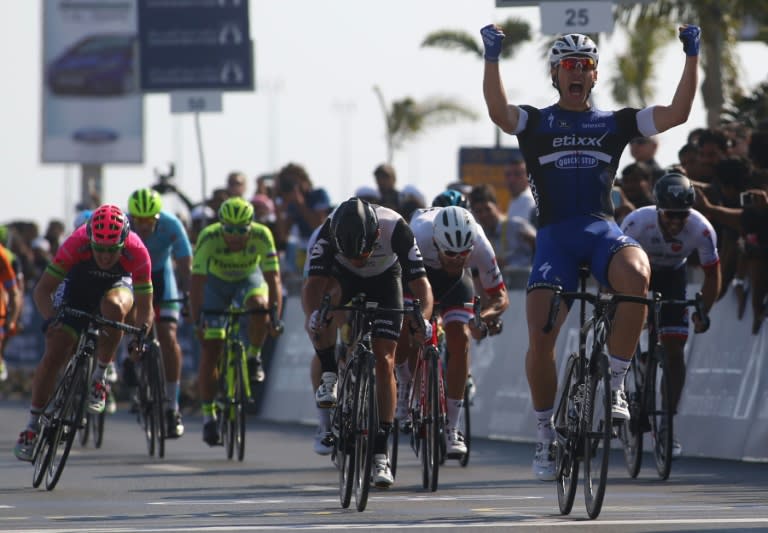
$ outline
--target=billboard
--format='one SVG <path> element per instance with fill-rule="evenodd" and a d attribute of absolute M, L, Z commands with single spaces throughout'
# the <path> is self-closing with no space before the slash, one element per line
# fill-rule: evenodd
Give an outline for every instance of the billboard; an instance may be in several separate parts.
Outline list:
<path fill-rule="evenodd" d="M 143 162 L 143 98 L 138 86 L 137 29 L 136 0 L 101 0 L 97 2 L 81 2 L 70 0 L 48 0 L 43 3 L 42 143 L 41 161 L 45 163 L 73 163 L 94 164 Z"/>
<path fill-rule="evenodd" d="M 510 200 L 510 195 L 505 182 L 505 168 L 510 161 L 517 160 L 522 160 L 522 154 L 519 148 L 509 147 L 488 148 L 484 147 L 461 147 L 459 153 L 459 178 L 462 182 L 473 186 L 481 184 L 488 184 L 493 187 L 500 210 L 505 213 Z"/>

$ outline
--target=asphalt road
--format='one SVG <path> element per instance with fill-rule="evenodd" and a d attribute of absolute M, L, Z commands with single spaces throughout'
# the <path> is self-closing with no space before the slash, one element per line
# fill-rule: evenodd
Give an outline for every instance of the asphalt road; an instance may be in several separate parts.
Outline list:
<path fill-rule="evenodd" d="M 489 530 L 568 531 L 739 531 L 768 529 L 768 464 L 687 458 L 675 461 L 670 481 L 660 482 L 647 454 L 638 480 L 628 479 L 620 450 L 612 454 L 609 486 L 601 516 L 593 522 L 587 519 L 581 486 L 571 516 L 559 515 L 554 484 L 533 480 L 530 471 L 533 445 L 475 439 L 468 468 L 450 460 L 440 471 L 439 491 L 432 493 L 421 489 L 420 466 L 408 444 L 401 445 L 396 486 L 383 492 L 372 488 L 367 510 L 341 509 L 337 489 L 337 471 L 328 458 L 312 453 L 313 427 L 270 423 L 250 418 L 245 462 L 227 461 L 223 448 L 210 448 L 201 441 L 201 420 L 191 416 L 185 419 L 187 432 L 180 440 L 168 442 L 165 459 L 150 458 L 135 418 L 124 410 L 108 417 L 103 448 L 82 447 L 77 443 L 55 491 L 31 488 L 31 464 L 18 461 L 11 453 L 16 437 L 26 421 L 26 406 L 18 402 L 0 403 L 0 531 L 125 532 L 188 532 L 289 530 L 424 530 L 484 531 Z"/>

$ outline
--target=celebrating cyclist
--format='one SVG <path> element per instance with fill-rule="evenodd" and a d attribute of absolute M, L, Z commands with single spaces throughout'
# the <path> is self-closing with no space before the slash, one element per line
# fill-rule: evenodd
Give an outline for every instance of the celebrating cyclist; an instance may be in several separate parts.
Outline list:
<path fill-rule="evenodd" d="M 271 231 L 265 226 L 253 221 L 254 208 L 249 202 L 238 196 L 224 201 L 218 211 L 218 222 L 207 227 L 200 233 L 193 256 L 189 300 L 191 318 L 197 326 L 202 347 L 198 381 L 203 415 L 203 440 L 212 447 L 221 443 L 213 403 L 217 388 L 218 361 L 222 354 L 225 340 L 225 317 L 203 315 L 202 309 L 227 309 L 231 304 L 248 309 L 267 309 L 276 304 L 279 316 L 282 300 L 282 290 L 277 253 Z M 247 329 L 249 344 L 247 349 L 249 372 L 252 382 L 259 382 L 265 379 L 261 358 L 261 348 L 268 333 L 277 336 L 276 324 L 270 322 L 267 313 L 249 315 Z"/>
<path fill-rule="evenodd" d="M 66 306 L 91 313 L 99 312 L 104 318 L 119 322 L 128 321 L 138 327 L 151 328 L 153 319 L 151 269 L 149 253 L 139 237 L 129 230 L 129 222 L 120 208 L 114 205 L 104 204 L 96 209 L 87 224 L 74 231 L 63 243 L 35 286 L 33 298 L 39 313 L 44 319 L 45 351 L 34 373 L 30 414 L 27 426 L 21 433 L 14 450 L 16 457 L 31 462 L 35 443 L 38 436 L 40 416 L 54 388 L 59 371 L 73 354 L 79 337 L 87 325 L 87 319 L 56 315 L 59 307 Z M 93 373 L 87 408 L 92 413 L 104 412 L 106 397 L 105 370 L 114 357 L 123 332 L 107 327 L 103 335 L 99 336 L 96 352 L 97 364 Z"/>
<path fill-rule="evenodd" d="M 474 290 L 470 269 L 478 271 L 480 282 L 488 297 L 480 316 L 490 334 L 500 332 L 499 319 L 509 304 L 508 296 L 491 244 L 468 210 L 457 206 L 449 206 L 418 210 L 414 213 L 410 225 L 423 256 L 425 267 L 435 302 L 439 304 L 446 338 L 447 352 L 446 392 L 447 408 L 446 457 L 457 458 L 467 453 L 464 437 L 457 428 L 462 413 L 464 392 L 469 370 L 469 336 L 479 339 L 485 334 L 472 323 Z M 408 333 L 406 329 L 398 346 L 396 370 L 398 389 L 397 418 L 403 421 L 407 416 L 407 401 L 411 378 L 411 368 L 415 368 L 416 350 L 406 337 Z"/>
<path fill-rule="evenodd" d="M 591 92 L 597 81 L 598 47 L 587 35 L 569 34 L 556 38 L 549 51 L 550 81 L 559 94 L 558 103 L 542 109 L 508 104 L 498 62 L 505 33 L 496 25 L 487 25 L 481 31 L 485 49 L 483 91 L 490 118 L 506 133 L 517 136 L 529 173 L 529 179 L 536 202 L 539 227 L 526 304 L 529 340 L 526 368 L 537 425 L 538 444 L 533 464 L 534 475 L 541 480 L 554 480 L 555 445 L 552 419 L 557 383 L 554 345 L 561 326 L 567 315 L 567 308 L 563 307 L 551 332 L 543 333 L 555 285 L 571 292 L 577 288 L 579 265 L 589 264 L 592 274 L 600 284 L 619 293 L 645 297 L 649 285 L 650 269 L 646 255 L 636 242 L 622 234 L 614 220 L 610 194 L 621 154 L 633 137 L 655 135 L 687 121 L 696 90 L 700 28 L 688 25 L 679 28 L 679 34 L 686 56 L 682 74 L 671 103 L 638 109 L 627 108 L 616 111 L 602 111 L 592 107 Z M 646 306 L 623 302 L 618 307 L 608 344 L 611 357 L 613 417 L 620 420 L 630 417 L 623 389 L 623 379 L 635 350 L 645 317 Z"/>
<path fill-rule="evenodd" d="M 150 188 L 142 188 L 133 192 L 129 198 L 128 209 L 132 230 L 139 235 L 150 253 L 152 268 L 152 277 L 156 322 L 157 337 L 163 356 L 166 380 L 166 411 L 167 437 L 178 438 L 185 432 L 179 406 L 180 383 L 182 364 L 182 353 L 177 337 L 177 329 L 180 312 L 179 291 L 188 292 L 191 264 L 192 249 L 185 230 L 180 220 L 172 213 L 162 210 L 162 199 L 158 192 Z"/>
<path fill-rule="evenodd" d="M 622 232 L 638 241 L 648 255 L 651 266 L 650 290 L 662 293 L 662 299 L 686 300 L 687 274 L 686 270 L 687 258 L 697 251 L 704 274 L 702 289 L 703 312 L 709 312 L 720 290 L 721 282 L 721 269 L 716 243 L 716 234 L 710 222 L 700 213 L 693 208 L 695 196 L 694 188 L 688 178 L 678 173 L 669 173 L 659 179 L 654 188 L 656 205 L 644 207 L 630 213 L 622 222 Z M 689 326 L 687 309 L 680 305 L 670 304 L 662 306 L 659 319 L 659 336 L 666 355 L 667 367 L 664 375 L 669 381 L 670 396 L 668 400 L 672 414 L 676 414 L 685 381 L 686 370 L 684 356 L 684 348 L 688 335 Z M 692 317 L 695 333 L 702 333 L 708 329 L 710 323 L 694 311 Z M 678 439 L 673 438 L 672 457 L 679 457 L 683 451 Z"/>
<path fill-rule="evenodd" d="M 423 316 L 430 316 L 432 309 L 432 296 L 420 252 L 410 228 L 403 218 L 393 210 L 352 197 L 339 205 L 319 231 L 315 242 L 311 243 L 308 270 L 302 293 L 302 301 L 307 323 L 306 327 L 322 368 L 321 382 L 315 397 L 317 406 L 323 408 L 335 407 L 337 399 L 337 362 L 335 356 L 337 330 L 344 320 L 343 313 L 333 313 L 329 322 L 325 324 L 318 323 L 318 310 L 324 295 L 330 294 L 333 306 L 348 301 L 359 293 L 365 293 L 367 301 L 376 301 L 381 308 L 400 309 L 403 305 L 403 278 L 413 295 L 421 301 Z M 380 488 L 389 488 L 394 482 L 387 453 L 387 441 L 394 417 L 396 393 L 394 374 L 394 358 L 402 322 L 401 314 L 381 312 L 376 318 L 372 333 L 372 347 L 376 360 L 376 385 L 380 424 L 374 443 L 374 485 Z M 423 329 L 423 325 L 410 322 L 410 327 Z"/>

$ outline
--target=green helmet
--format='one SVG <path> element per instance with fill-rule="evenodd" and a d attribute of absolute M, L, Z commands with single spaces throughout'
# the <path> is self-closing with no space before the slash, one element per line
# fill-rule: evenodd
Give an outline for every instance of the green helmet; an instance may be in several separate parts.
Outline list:
<path fill-rule="evenodd" d="M 162 208 L 162 200 L 160 194 L 156 191 L 150 188 L 142 188 L 133 192 L 129 199 L 128 211 L 131 216 L 143 218 L 153 217 L 159 214 Z"/>
<path fill-rule="evenodd" d="M 8 244 L 8 227 L 5 225 L 0 225 L 0 244 L 7 246 Z"/>
<path fill-rule="evenodd" d="M 218 214 L 219 221 L 224 225 L 243 226 L 248 224 L 253 220 L 254 210 L 251 203 L 240 197 L 232 197 L 223 202 L 219 209 Z"/>

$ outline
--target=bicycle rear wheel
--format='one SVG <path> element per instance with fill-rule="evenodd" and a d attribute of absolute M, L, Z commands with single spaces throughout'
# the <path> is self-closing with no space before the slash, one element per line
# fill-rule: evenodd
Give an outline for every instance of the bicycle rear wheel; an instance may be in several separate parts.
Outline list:
<path fill-rule="evenodd" d="M 594 519 L 600 514 L 606 487 L 612 434 L 610 372 L 607 354 L 601 353 L 596 356 L 599 360 L 590 362 L 591 370 L 588 376 L 586 392 L 589 396 L 584 404 L 584 422 L 585 426 L 584 445 L 584 465 L 585 469 L 584 484 L 585 501 L 588 514 L 590 518 Z"/>
<path fill-rule="evenodd" d="M 94 445 L 95 448 L 101 448 L 103 441 L 105 418 L 105 412 L 103 412 L 95 415 L 88 413 L 91 420 L 90 423 L 93 429 Z"/>
<path fill-rule="evenodd" d="M 38 488 L 42 482 L 51 460 L 51 442 L 52 428 L 49 422 L 41 420 L 41 424 L 37 447 L 38 447 L 34 454 L 34 459 L 33 463 L 34 467 L 32 484 L 34 488 Z"/>
<path fill-rule="evenodd" d="M 156 419 L 156 414 L 152 404 L 152 391 L 150 383 L 150 369 L 146 359 L 140 366 L 140 370 L 138 374 L 139 387 L 138 394 L 140 416 L 142 428 L 144 432 L 148 453 L 150 457 L 154 457 L 156 448 L 155 446 L 158 421 Z"/>
<path fill-rule="evenodd" d="M 358 397 L 357 386 L 352 382 L 351 375 L 352 370 L 350 367 L 341 381 L 341 386 L 339 390 L 338 401 L 334 420 L 335 420 L 338 433 L 335 442 L 335 451 L 339 472 L 339 492 L 341 507 L 346 508 L 350 506 L 354 476 L 354 458 L 355 420 L 353 408 L 354 399 Z"/>
<path fill-rule="evenodd" d="M 666 361 L 662 346 L 657 345 L 653 357 L 648 362 L 648 403 L 648 412 L 650 416 L 654 439 L 654 456 L 657 472 L 661 480 L 667 480 L 671 470 L 673 435 L 673 417 L 667 401 L 670 396 L 668 381 L 665 375 Z"/>
<path fill-rule="evenodd" d="M 438 361 L 436 355 L 432 354 L 428 362 L 429 366 L 429 371 L 426 377 L 427 381 L 425 413 L 423 424 L 425 435 L 424 447 L 422 451 L 423 487 L 433 492 L 437 490 L 441 451 L 441 434 L 438 371 L 437 365 Z"/>
<path fill-rule="evenodd" d="M 53 490 L 58 482 L 64 468 L 78 429 L 82 424 L 87 387 L 89 383 L 89 366 L 79 361 L 76 366 L 68 387 L 65 385 L 65 392 L 62 398 L 62 404 L 58 412 L 57 421 L 50 443 L 50 449 L 51 458 L 46 474 L 45 484 L 47 490 Z"/>
<path fill-rule="evenodd" d="M 394 420 L 391 432 L 389 450 L 390 465 L 393 478 L 396 478 L 398 456 L 399 450 L 399 436 L 400 430 L 399 426 L 400 422 L 398 418 Z"/>
<path fill-rule="evenodd" d="M 463 400 L 463 415 L 460 420 L 459 425 L 459 431 L 463 433 L 465 445 L 467 450 L 465 454 L 460 458 L 459 462 L 462 467 L 466 467 L 469 461 L 471 446 L 471 426 L 470 403 L 470 391 L 469 387 L 465 386 Z"/>
<path fill-rule="evenodd" d="M 639 367 L 642 363 L 638 359 L 637 355 L 631 361 L 629 370 L 625 378 L 625 391 L 629 407 L 630 419 L 625 421 L 620 428 L 620 439 L 623 445 L 623 453 L 627 470 L 631 478 L 636 478 L 641 468 L 643 445 L 643 431 L 641 421 L 646 415 L 642 407 L 643 387 L 643 382 Z"/>
<path fill-rule="evenodd" d="M 565 377 L 562 382 L 560 397 L 554 417 L 554 424 L 556 443 L 556 486 L 559 507 L 561 514 L 570 514 L 574 502 L 577 485 L 579 469 L 579 458 L 577 454 L 579 443 L 578 434 L 580 422 L 579 402 L 577 402 L 577 396 L 580 392 L 579 387 L 578 367 L 579 361 L 577 354 L 572 353 L 566 363 Z"/>
<path fill-rule="evenodd" d="M 355 465 L 355 473 L 354 488 L 356 507 L 361 513 L 366 508 L 371 482 L 371 474 L 373 458 L 373 449 L 378 428 L 375 379 L 373 364 L 373 353 L 362 354 L 361 363 L 358 367 L 360 371 L 357 378 L 360 384 L 356 400 L 357 404 L 355 411 L 356 420 Z"/>
<path fill-rule="evenodd" d="M 81 427 L 78 432 L 80 445 L 84 447 L 87 446 L 90 434 L 91 426 L 91 414 L 87 412 L 84 418 L 83 423 Z"/>

